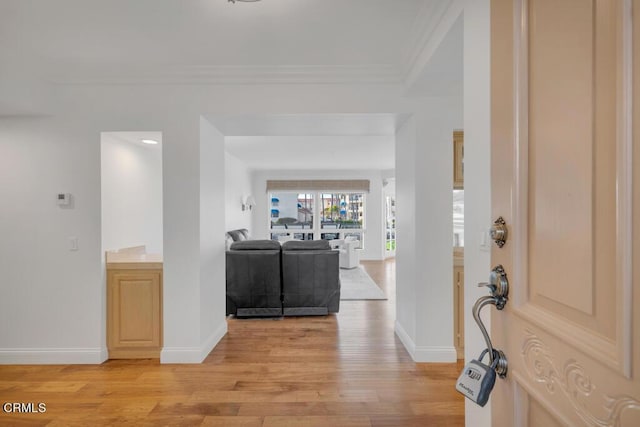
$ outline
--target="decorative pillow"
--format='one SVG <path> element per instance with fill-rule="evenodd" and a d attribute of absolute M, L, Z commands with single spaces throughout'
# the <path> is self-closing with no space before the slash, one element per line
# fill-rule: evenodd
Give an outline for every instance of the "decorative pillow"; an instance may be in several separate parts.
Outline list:
<path fill-rule="evenodd" d="M 230 250 L 231 245 L 234 243 L 232 236 L 227 233 L 225 235 L 225 246 L 226 250 Z"/>
<path fill-rule="evenodd" d="M 313 240 L 303 241 L 294 240 L 283 243 L 282 248 L 285 251 L 308 250 L 331 250 L 330 246 L 329 241 L 325 240 Z"/>
<path fill-rule="evenodd" d="M 228 234 L 232 237 L 234 242 L 247 240 L 246 235 L 241 232 L 241 230 L 233 230 L 228 232 Z"/>

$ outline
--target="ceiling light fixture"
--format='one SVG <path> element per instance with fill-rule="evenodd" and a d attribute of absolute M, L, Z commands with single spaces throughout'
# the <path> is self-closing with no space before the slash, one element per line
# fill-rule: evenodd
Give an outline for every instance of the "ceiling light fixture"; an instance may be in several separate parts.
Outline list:
<path fill-rule="evenodd" d="M 146 144 L 153 145 L 157 145 L 158 143 L 158 141 L 150 139 L 141 139 L 141 142 Z"/>
<path fill-rule="evenodd" d="M 235 4 L 237 2 L 256 2 L 261 0 L 229 0 L 227 1 Z"/>

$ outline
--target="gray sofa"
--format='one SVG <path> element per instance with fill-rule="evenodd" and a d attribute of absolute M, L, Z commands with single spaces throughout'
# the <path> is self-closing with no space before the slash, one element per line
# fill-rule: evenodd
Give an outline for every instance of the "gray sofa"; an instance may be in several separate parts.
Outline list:
<path fill-rule="evenodd" d="M 244 317 L 322 315 L 338 312 L 340 299 L 339 262 L 339 252 L 330 249 L 329 241 L 290 241 L 283 244 L 270 240 L 247 240 L 248 233 L 244 230 L 234 230 L 227 233 L 227 239 L 232 241 L 226 253 L 226 314 Z M 238 240 L 232 240 L 239 236 Z"/>
<path fill-rule="evenodd" d="M 226 315 L 233 314 L 240 317 L 282 316 L 281 261 L 281 249 L 279 243 L 271 240 L 246 240 L 234 242 L 226 253 Z"/>
<path fill-rule="evenodd" d="M 339 311 L 340 295 L 339 264 L 339 253 L 331 249 L 328 241 L 324 240 L 314 241 L 288 241 L 282 245 L 282 273 L 283 315 L 288 316 L 311 315 L 324 315 Z"/>

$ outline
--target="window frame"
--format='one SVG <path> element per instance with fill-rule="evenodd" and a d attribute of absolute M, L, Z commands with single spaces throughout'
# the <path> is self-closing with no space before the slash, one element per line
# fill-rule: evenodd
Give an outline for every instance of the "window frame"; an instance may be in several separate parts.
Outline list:
<path fill-rule="evenodd" d="M 310 190 L 276 190 L 267 192 L 268 207 L 266 215 L 269 238 L 273 239 L 274 235 L 281 235 L 292 236 L 295 234 L 313 235 L 313 240 L 322 240 L 322 234 L 337 234 L 339 239 L 345 239 L 348 235 L 355 234 L 359 235 L 359 249 L 364 249 L 365 245 L 365 241 L 367 214 L 367 192 L 354 191 Z M 273 228 L 271 208 L 271 199 L 281 194 L 310 194 L 313 198 L 313 220 L 311 229 L 301 229 Z M 361 195 L 362 205 L 362 225 L 358 228 L 341 228 L 335 229 L 322 228 L 320 211 L 321 213 L 323 206 L 322 194 L 357 194 Z"/>

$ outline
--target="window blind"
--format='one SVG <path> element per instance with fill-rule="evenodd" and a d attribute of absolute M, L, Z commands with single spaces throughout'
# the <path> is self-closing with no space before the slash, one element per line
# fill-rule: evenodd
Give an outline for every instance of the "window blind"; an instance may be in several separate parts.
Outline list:
<path fill-rule="evenodd" d="M 370 180 L 267 180 L 266 187 L 266 192 L 281 191 L 301 191 L 299 192 L 310 191 L 339 192 L 364 192 L 368 193 L 370 190 Z"/>

